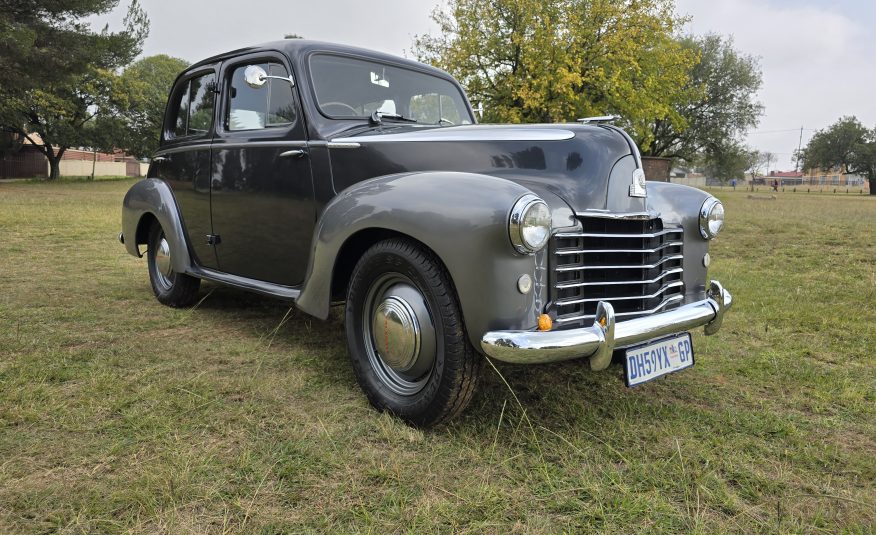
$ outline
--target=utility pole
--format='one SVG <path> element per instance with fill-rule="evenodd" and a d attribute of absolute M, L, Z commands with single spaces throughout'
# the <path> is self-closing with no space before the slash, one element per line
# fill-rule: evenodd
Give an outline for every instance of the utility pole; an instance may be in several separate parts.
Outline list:
<path fill-rule="evenodd" d="M 802 146 L 803 126 L 801 125 L 798 145 L 798 149 L 795 160 L 795 172 L 799 172 L 799 167 L 800 153 Z"/>

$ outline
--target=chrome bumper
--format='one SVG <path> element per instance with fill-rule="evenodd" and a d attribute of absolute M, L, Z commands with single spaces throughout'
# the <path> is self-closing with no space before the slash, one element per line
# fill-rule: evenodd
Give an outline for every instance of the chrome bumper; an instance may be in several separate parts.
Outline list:
<path fill-rule="evenodd" d="M 481 341 L 481 347 L 488 356 L 504 362 L 528 364 L 552 362 L 589 357 L 592 370 L 601 370 L 609 366 L 614 349 L 633 345 L 664 336 L 690 330 L 705 325 L 705 335 L 715 334 L 720 328 L 724 313 L 732 306 L 732 295 L 716 281 L 711 281 L 704 300 L 688 304 L 672 310 L 621 322 L 616 322 L 612 305 L 604 301 L 598 304 L 596 317 L 593 326 L 576 329 L 553 331 L 492 331 L 485 334 Z"/>

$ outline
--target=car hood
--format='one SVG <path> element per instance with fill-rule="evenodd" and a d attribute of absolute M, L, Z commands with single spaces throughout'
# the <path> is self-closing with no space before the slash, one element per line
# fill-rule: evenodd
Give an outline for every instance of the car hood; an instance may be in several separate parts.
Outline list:
<path fill-rule="evenodd" d="M 329 141 L 334 188 L 337 192 L 364 179 L 394 173 L 418 171 L 464 171 L 501 177 L 521 184 L 540 194 L 548 192 L 563 200 L 574 211 L 610 208 L 607 201 L 610 177 L 615 164 L 623 158 L 632 155 L 632 149 L 627 137 L 619 129 L 608 126 L 571 124 L 495 125 L 488 124 L 439 127 L 425 127 L 414 125 L 386 125 L 353 135 L 335 137 Z"/>

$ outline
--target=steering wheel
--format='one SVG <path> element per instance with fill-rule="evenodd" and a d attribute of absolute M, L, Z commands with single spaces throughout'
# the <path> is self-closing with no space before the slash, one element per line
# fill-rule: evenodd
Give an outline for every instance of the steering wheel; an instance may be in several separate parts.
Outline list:
<path fill-rule="evenodd" d="M 322 102 L 321 106 L 324 112 L 328 113 L 327 107 L 334 106 L 344 108 L 350 111 L 352 116 L 357 116 L 362 115 L 351 106 L 342 102 L 334 101 L 323 103 Z"/>

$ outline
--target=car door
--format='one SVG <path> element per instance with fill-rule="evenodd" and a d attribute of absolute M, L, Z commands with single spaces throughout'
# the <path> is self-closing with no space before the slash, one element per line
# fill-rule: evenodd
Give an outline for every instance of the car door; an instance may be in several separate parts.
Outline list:
<path fill-rule="evenodd" d="M 177 81 L 171 94 L 162 135 L 162 145 L 153 160 L 155 171 L 154 175 L 164 180 L 171 188 L 177 203 L 194 262 L 198 265 L 209 268 L 217 268 L 217 261 L 213 247 L 207 240 L 212 233 L 211 226 L 210 202 L 211 154 L 210 146 L 214 131 L 214 108 L 216 81 L 216 67 L 208 65 L 187 73 Z"/>
<path fill-rule="evenodd" d="M 243 56 L 225 63 L 221 68 L 222 90 L 222 113 L 213 142 L 211 179 L 212 221 L 220 270 L 226 273 L 293 287 L 303 282 L 315 220 L 313 185 L 304 124 L 296 89 L 289 80 L 270 78 L 260 87 L 253 88 L 244 81 L 246 68 L 253 65 L 261 67 L 268 75 L 287 78 L 292 74 L 286 57 L 278 53 Z"/>

